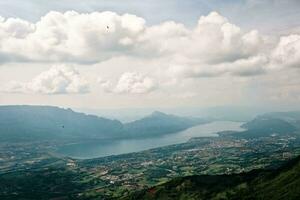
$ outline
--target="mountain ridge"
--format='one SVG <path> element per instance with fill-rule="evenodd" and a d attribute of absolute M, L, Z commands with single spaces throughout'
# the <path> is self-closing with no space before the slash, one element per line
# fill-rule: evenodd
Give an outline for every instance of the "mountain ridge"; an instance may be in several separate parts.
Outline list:
<path fill-rule="evenodd" d="M 201 119 L 197 120 L 185 117 L 179 117 L 174 115 L 170 115 L 157 111 L 154 112 L 150 115 L 130 123 L 122 123 L 117 120 L 112 120 L 94 115 L 90 115 L 83 113 L 76 112 L 69 108 L 67 109 L 51 106 L 40 106 L 19 105 L 15 106 L 0 106 L 0 135 L 8 141 L 22 141 L 38 139 L 48 140 L 52 139 L 52 135 L 56 139 L 110 139 L 134 137 L 150 137 L 162 134 L 168 134 L 177 132 L 208 121 Z"/>

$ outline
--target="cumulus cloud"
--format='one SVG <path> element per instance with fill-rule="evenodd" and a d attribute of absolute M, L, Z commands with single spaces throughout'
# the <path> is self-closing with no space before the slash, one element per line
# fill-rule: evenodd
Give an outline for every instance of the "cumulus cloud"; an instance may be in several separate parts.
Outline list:
<path fill-rule="evenodd" d="M 119 54 L 130 53 L 133 49 L 137 37 L 144 29 L 145 20 L 134 15 L 126 14 L 121 16 L 111 12 L 95 12 L 88 14 L 80 14 L 74 11 L 70 11 L 63 13 L 52 11 L 41 18 L 39 22 L 33 23 L 18 19 L 14 19 L 10 18 L 6 20 L 2 18 L 0 22 L 0 50 L 2 55 L 11 54 L 15 55 L 16 59 L 21 58 L 36 61 L 59 61 L 82 62 L 96 62 L 110 58 Z"/>
<path fill-rule="evenodd" d="M 196 48 L 191 48 L 190 55 L 197 55 L 201 57 L 201 61 L 203 62 L 215 64 L 215 63 L 232 62 L 242 58 L 244 59 L 252 56 L 257 54 L 260 48 L 263 41 L 262 37 L 255 30 L 248 32 L 243 32 L 240 28 L 233 24 L 229 23 L 227 19 L 215 12 L 211 12 L 208 16 L 203 16 L 198 20 L 198 25 L 191 38 L 191 43 L 195 44 Z"/>
<path fill-rule="evenodd" d="M 127 72 L 122 74 L 116 84 L 114 85 L 109 81 L 101 79 L 101 77 L 98 81 L 103 89 L 107 92 L 123 94 L 143 94 L 148 93 L 152 91 L 157 88 L 157 84 L 155 80 L 149 77 L 136 72 Z"/>
<path fill-rule="evenodd" d="M 294 34 L 293 35 L 285 36 L 281 37 L 279 42 L 275 49 L 273 50 L 272 55 L 273 64 L 280 67 L 300 67 L 300 35 Z"/>
<path fill-rule="evenodd" d="M 19 93 L 30 93 L 51 94 L 55 94 L 78 93 L 87 93 L 89 90 L 88 84 L 73 67 L 62 65 L 54 66 L 47 71 L 43 72 L 37 76 L 29 82 L 24 82 L 26 83 L 21 82 L 13 81 L 9 83 L 5 90 L 6 92 Z"/>
<path fill-rule="evenodd" d="M 231 62 L 220 63 L 212 65 L 206 64 L 195 64 L 191 63 L 187 65 L 175 65 L 170 67 L 168 71 L 170 75 L 177 77 L 186 78 L 209 77 L 213 77 L 220 76 L 226 74 L 234 76 L 253 76 L 263 74 L 266 72 L 266 65 L 268 65 L 268 58 L 264 56 L 260 55 L 244 59 L 242 58 L 235 61 Z"/>
<path fill-rule="evenodd" d="M 204 16 L 199 19 L 198 24 L 194 31 L 190 33 L 185 41 L 186 45 L 180 52 L 179 50 L 169 70 L 174 74 L 189 77 L 198 77 L 219 76 L 223 74 L 228 74 L 241 76 L 245 76 L 261 74 L 265 71 L 265 67 L 268 63 L 268 56 L 265 52 L 264 43 L 264 37 L 259 34 L 256 30 L 245 32 L 235 25 L 230 23 L 227 19 L 215 12 L 211 12 L 208 16 Z"/>
<path fill-rule="evenodd" d="M 97 80 L 97 82 L 105 92 L 112 92 L 113 84 L 109 81 L 99 77 Z"/>
<path fill-rule="evenodd" d="M 10 18 L 6 20 L 2 18 L 0 22 L 0 39 L 1 43 L 0 50 L 2 55 L 15 55 L 17 59 L 26 59 L 36 61 L 59 61 L 82 62 L 99 62 L 120 55 L 139 55 L 155 56 L 168 54 L 182 54 L 191 59 L 197 58 L 200 62 L 217 63 L 228 61 L 233 61 L 242 57 L 243 58 L 256 54 L 262 43 L 262 39 L 256 31 L 252 31 L 247 33 L 243 33 L 240 28 L 228 22 L 228 20 L 217 13 L 213 12 L 207 16 L 202 16 L 199 20 L 198 25 L 192 30 L 188 29 L 182 24 L 171 21 L 149 27 L 145 25 L 145 19 L 133 15 L 127 14 L 121 15 L 111 12 L 95 12 L 87 14 L 81 14 L 73 11 L 69 11 L 64 13 L 56 12 L 51 12 L 47 14 L 35 23 L 28 22 L 23 20 Z"/>
<path fill-rule="evenodd" d="M 264 73 L 276 66 L 282 67 L 299 66 L 300 62 L 300 35 L 291 35 L 285 36 L 271 42 L 270 37 L 262 35 L 256 30 L 245 31 L 216 12 L 200 17 L 196 26 L 192 28 L 188 28 L 183 24 L 172 21 L 168 21 L 148 27 L 144 19 L 130 14 L 119 15 L 113 12 L 94 12 L 85 14 L 69 11 L 64 13 L 56 12 L 50 12 L 41 18 L 38 22 L 34 23 L 19 19 L 10 18 L 6 19 L 0 18 L 0 62 L 22 62 L 26 61 L 37 62 L 60 62 L 93 63 L 100 62 L 120 56 L 128 56 L 143 59 L 160 59 L 166 63 L 161 63 L 172 76 L 191 77 L 197 77 L 220 76 L 226 74 L 237 76 L 252 76 Z M 111 88 L 110 82 L 103 82 L 104 88 Z M 118 90 L 125 90 L 120 86 Z"/>

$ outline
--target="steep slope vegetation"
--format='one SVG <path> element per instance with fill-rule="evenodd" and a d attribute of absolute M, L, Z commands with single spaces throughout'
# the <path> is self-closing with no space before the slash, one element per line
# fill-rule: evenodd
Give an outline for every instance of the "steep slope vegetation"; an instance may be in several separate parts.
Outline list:
<path fill-rule="evenodd" d="M 293 200 L 300 199 L 300 157 L 298 157 L 277 170 L 271 171 L 262 170 L 249 172 L 249 173 L 235 175 L 201 176 L 195 176 L 178 178 L 164 184 L 142 191 L 135 193 L 132 195 L 122 199 L 131 200 L 136 200 L 140 199 L 147 200 L 192 200 L 223 199 L 238 200 L 243 199 L 247 200 L 254 199 L 270 199 L 274 200 L 287 199 Z"/>
<path fill-rule="evenodd" d="M 240 194 L 240 196 L 245 192 L 245 199 L 271 199 L 275 200 L 286 199 L 300 199 L 300 156 L 298 158 L 289 162 L 284 166 L 277 170 L 264 176 L 257 177 L 254 181 L 250 182 L 249 187 L 244 192 Z"/>

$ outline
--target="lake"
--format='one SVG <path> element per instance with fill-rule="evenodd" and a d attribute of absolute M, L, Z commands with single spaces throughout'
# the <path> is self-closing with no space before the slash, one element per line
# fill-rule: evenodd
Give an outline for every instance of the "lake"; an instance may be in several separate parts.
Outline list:
<path fill-rule="evenodd" d="M 237 131 L 244 130 L 240 127 L 243 123 L 239 122 L 223 121 L 218 121 L 207 124 L 199 125 L 177 133 L 169 134 L 157 137 L 149 138 L 130 139 L 112 140 L 98 140 L 91 142 L 66 145 L 61 147 L 57 150 L 57 153 L 74 158 L 85 159 L 115 155 L 140 151 L 168 145 L 177 144 L 187 142 L 190 138 L 195 137 L 214 137 L 219 136 L 215 133 L 222 131 L 229 131 L 227 130 Z"/>

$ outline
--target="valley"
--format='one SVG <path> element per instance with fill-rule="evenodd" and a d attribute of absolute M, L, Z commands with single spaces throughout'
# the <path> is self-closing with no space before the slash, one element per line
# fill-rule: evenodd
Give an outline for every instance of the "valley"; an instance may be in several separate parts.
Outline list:
<path fill-rule="evenodd" d="M 208 175 L 235 174 L 247 172 L 256 169 L 260 169 L 269 168 L 273 169 L 278 167 L 288 160 L 300 155 L 300 138 L 290 135 L 286 136 L 274 136 L 251 139 L 241 139 L 230 136 L 193 138 L 185 143 L 158 148 L 135 153 L 125 154 L 94 159 L 90 159 L 80 160 L 58 156 L 50 153 L 40 145 L 41 152 L 33 154 L 38 149 L 27 149 L 28 152 L 31 157 L 24 157 L 10 161 L 18 165 L 8 167 L 11 170 L 1 169 L 0 180 L 9 180 L 14 188 L 21 188 L 15 192 L 15 195 L 23 196 L 26 189 L 15 177 L 30 179 L 36 179 L 37 183 L 32 189 L 38 191 L 41 187 L 45 187 L 41 181 L 47 181 L 47 187 L 52 186 L 65 188 L 66 182 L 56 183 L 63 178 L 68 177 L 69 184 L 78 184 L 70 192 L 74 198 L 91 199 L 103 199 L 120 198 L 129 195 L 134 191 L 138 191 L 147 188 L 166 182 L 178 177 L 182 177 L 194 175 Z M 1 192 L 0 197 L 5 197 L 5 193 L 10 194 L 6 184 L 1 186 Z M 51 174 L 61 173 L 61 175 L 53 177 L 53 183 L 49 182 L 47 176 Z M 46 190 L 40 197 L 44 195 L 49 195 Z M 17 153 L 20 157 L 23 154 Z M 15 151 L 19 148 L 14 147 Z M 82 188 L 77 191 L 78 187 Z M 64 194 L 56 194 L 60 196 Z M 24 151 L 25 149 L 18 149 Z"/>
<path fill-rule="evenodd" d="M 231 175 L 248 173 L 254 170 L 275 170 L 288 161 L 300 155 L 300 138 L 299 129 L 293 124 L 297 124 L 298 115 L 292 119 L 286 120 L 270 117 L 266 119 L 259 116 L 251 121 L 239 127 L 242 123 L 235 127 L 232 122 L 227 128 L 222 127 L 218 129 L 217 123 L 225 124 L 222 122 L 213 122 L 198 126 L 211 128 L 205 129 L 200 129 L 196 126 L 183 132 L 164 134 L 160 137 L 158 135 L 158 141 L 165 136 L 170 141 L 177 138 L 185 140 L 174 140 L 178 143 L 171 143 L 135 152 L 124 152 L 119 155 L 111 155 L 81 159 L 60 154 L 56 151 L 67 144 L 75 146 L 79 139 L 69 138 L 58 140 L 15 141 L 15 142 L 2 141 L 0 147 L 0 199 L 49 199 L 53 198 L 64 199 L 112 199 L 135 198 L 136 192 L 145 191 L 149 189 L 181 177 L 197 176 L 204 176 Z M 158 113 L 160 117 L 168 117 L 168 120 L 176 121 L 179 117 L 169 117 L 164 114 Z M 90 140 L 84 140 L 85 144 L 90 144 Z M 155 122 L 150 127 L 160 124 Z"/>
<path fill-rule="evenodd" d="M 300 0 L 167 0 L 161 1 L 119 0 L 0 0 L 0 200 L 300 200 Z"/>

